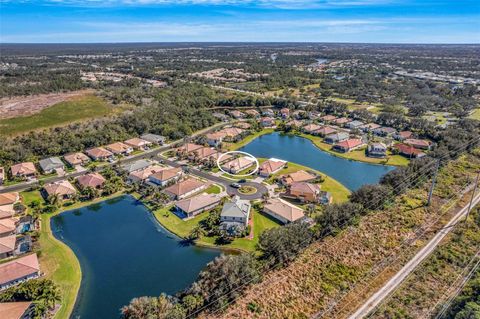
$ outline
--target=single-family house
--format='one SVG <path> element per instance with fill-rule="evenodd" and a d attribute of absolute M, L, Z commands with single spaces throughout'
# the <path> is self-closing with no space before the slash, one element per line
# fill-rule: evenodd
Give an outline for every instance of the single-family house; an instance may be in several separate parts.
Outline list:
<path fill-rule="evenodd" d="M 226 122 L 230 121 L 229 120 L 229 118 L 226 114 L 215 112 L 211 114 L 213 115 L 211 116 L 213 116 L 221 121 Z"/>
<path fill-rule="evenodd" d="M 281 178 L 281 183 L 286 186 L 290 185 L 295 182 L 305 182 L 314 181 L 317 177 L 318 176 L 303 170 L 300 170 L 295 172 L 284 175 Z"/>
<path fill-rule="evenodd" d="M 77 193 L 76 189 L 74 187 L 69 181 L 65 180 L 61 181 L 51 183 L 44 185 L 43 189 L 44 193 L 44 197 L 47 198 L 51 196 L 59 196 L 60 199 L 68 199 L 70 198 Z"/>
<path fill-rule="evenodd" d="M 12 218 L 2 218 L 4 219 L 0 219 L 0 237 L 9 236 L 15 234 L 16 226 L 16 220 Z"/>
<path fill-rule="evenodd" d="M 141 139 L 158 145 L 163 145 L 165 142 L 166 138 L 163 136 L 158 135 L 149 133 L 148 133 L 140 136 Z"/>
<path fill-rule="evenodd" d="M 243 113 L 247 114 L 248 117 L 256 118 L 260 117 L 260 113 L 257 110 L 251 109 L 247 110 Z"/>
<path fill-rule="evenodd" d="M 105 148 L 111 152 L 116 155 L 128 155 L 133 152 L 133 148 L 132 147 L 121 142 L 116 142 L 105 146 Z"/>
<path fill-rule="evenodd" d="M 39 161 L 39 165 L 44 174 L 51 174 L 57 171 L 58 170 L 63 170 L 65 166 L 61 159 L 57 157 L 52 157 L 44 159 L 43 159 Z"/>
<path fill-rule="evenodd" d="M 8 193 L 1 193 L 0 196 L 0 207 L 6 205 L 12 205 L 20 201 L 20 197 L 18 192 L 10 192 Z"/>
<path fill-rule="evenodd" d="M 414 147 L 410 145 L 400 143 L 394 145 L 393 148 L 397 150 L 399 154 L 400 154 L 408 158 L 418 158 L 422 157 L 426 155 L 422 150 L 417 149 Z"/>
<path fill-rule="evenodd" d="M 5 171 L 3 167 L 0 167 L 0 185 L 2 185 L 4 183 L 5 179 Z"/>
<path fill-rule="evenodd" d="M 284 125 L 288 128 L 294 128 L 292 129 L 300 128 L 303 124 L 303 122 L 298 120 L 292 120 L 288 122 Z"/>
<path fill-rule="evenodd" d="M 206 134 L 206 138 L 208 145 L 212 146 L 213 147 L 219 147 L 223 141 L 223 140 L 226 136 L 225 132 L 219 131 L 218 132 L 214 132 Z"/>
<path fill-rule="evenodd" d="M 198 195 L 185 199 L 178 201 L 175 205 L 175 209 L 179 212 L 185 214 L 187 218 L 193 217 L 205 211 L 211 210 L 220 204 L 222 197 L 216 194 L 209 194 L 203 193 Z"/>
<path fill-rule="evenodd" d="M 278 172 L 279 171 L 283 168 L 284 168 L 287 163 L 286 161 L 274 158 L 270 158 L 262 163 L 259 168 L 258 170 L 258 174 L 263 177 L 267 177 Z"/>
<path fill-rule="evenodd" d="M 98 147 L 90 149 L 89 149 L 84 152 L 91 158 L 96 161 L 104 161 L 110 159 L 112 159 L 114 155 L 113 153 L 102 147 Z"/>
<path fill-rule="evenodd" d="M 16 246 L 16 236 L 15 234 L 13 235 L 6 236 L 4 237 L 0 237 L 0 260 L 9 257 L 13 256 L 14 251 Z"/>
<path fill-rule="evenodd" d="M 40 273 L 40 268 L 37 256 L 36 254 L 31 254 L 8 262 L 0 264 L 0 291 L 6 289 L 10 287 L 26 281 L 32 279 L 39 277 Z"/>
<path fill-rule="evenodd" d="M 182 169 L 178 167 L 174 167 L 172 168 L 164 169 L 149 176 L 148 180 L 149 182 L 159 186 L 165 186 L 170 183 L 176 181 L 181 178 L 183 174 Z"/>
<path fill-rule="evenodd" d="M 379 136 L 387 137 L 392 136 L 397 132 L 394 128 L 390 127 L 380 127 L 373 130 L 373 133 Z"/>
<path fill-rule="evenodd" d="M 306 182 L 293 182 L 289 187 L 287 194 L 287 196 L 292 197 L 302 202 L 308 202 L 313 203 L 319 201 L 320 187 L 318 184 L 314 184 Z"/>
<path fill-rule="evenodd" d="M 262 116 L 267 117 L 274 117 L 275 114 L 273 110 L 271 109 L 266 109 L 262 111 Z"/>
<path fill-rule="evenodd" d="M 361 139 L 353 138 L 355 139 L 350 139 L 342 141 L 334 145 L 333 149 L 340 152 L 346 153 L 359 148 L 363 146 L 364 144 L 363 140 Z"/>
<path fill-rule="evenodd" d="M 264 206 L 263 212 L 269 215 L 283 223 L 286 224 L 297 221 L 305 217 L 303 209 L 302 209 L 279 198 L 270 199 Z"/>
<path fill-rule="evenodd" d="M 103 176 L 96 172 L 91 172 L 93 173 L 88 173 L 88 174 L 77 177 L 77 185 L 82 189 L 89 187 L 98 189 L 102 187 L 106 181 L 106 180 Z"/>
<path fill-rule="evenodd" d="M 383 143 L 378 142 L 374 142 L 369 144 L 367 150 L 367 156 L 377 158 L 383 158 L 387 156 L 387 146 Z"/>
<path fill-rule="evenodd" d="M 29 319 L 34 317 L 34 304 L 30 301 L 18 301 L 16 302 L 4 302 L 0 303 L 0 318 L 9 319 Z"/>
<path fill-rule="evenodd" d="M 178 154 L 181 156 L 186 156 L 190 153 L 203 147 L 204 146 L 192 143 L 187 143 L 176 149 L 177 154 Z"/>
<path fill-rule="evenodd" d="M 345 124 L 345 127 L 351 129 L 360 129 L 360 127 L 364 125 L 364 123 L 360 121 L 356 120 L 354 120 Z"/>
<path fill-rule="evenodd" d="M 303 119 L 307 116 L 310 118 L 311 118 L 315 115 L 314 112 L 309 112 L 308 115 L 307 114 L 305 111 L 301 110 L 296 110 L 292 112 L 292 117 L 297 120 L 299 120 Z"/>
<path fill-rule="evenodd" d="M 136 150 L 145 150 L 149 149 L 149 148 L 152 143 L 152 142 L 139 138 L 134 138 L 123 141 L 125 142 L 123 143 L 131 147 Z"/>
<path fill-rule="evenodd" d="M 326 115 L 320 118 L 324 123 L 330 123 L 336 120 L 337 118 L 336 116 L 330 115 Z"/>
<path fill-rule="evenodd" d="M 229 154 L 226 154 L 218 152 L 214 154 L 210 157 L 210 159 L 215 161 L 221 164 L 225 163 L 233 159 L 233 155 Z"/>
<path fill-rule="evenodd" d="M 260 119 L 260 123 L 262 127 L 271 127 L 275 125 L 275 121 L 274 118 L 270 117 L 263 117 Z"/>
<path fill-rule="evenodd" d="M 245 114 L 237 110 L 233 110 L 229 112 L 232 117 L 236 119 L 244 118 L 245 116 Z"/>
<path fill-rule="evenodd" d="M 131 172 L 128 176 L 128 180 L 133 183 L 141 182 L 145 181 L 152 175 L 156 173 L 166 169 L 167 168 L 157 165 L 152 165 L 145 168 Z"/>
<path fill-rule="evenodd" d="M 243 156 L 234 159 L 222 165 L 222 169 L 227 172 L 234 174 L 236 174 L 252 166 L 256 163 L 255 159 L 249 156 Z"/>
<path fill-rule="evenodd" d="M 239 122 L 233 125 L 235 126 L 233 127 L 245 130 L 247 130 L 251 128 L 251 125 L 249 123 L 245 122 Z"/>
<path fill-rule="evenodd" d="M 404 141 L 406 139 L 411 139 L 413 136 L 413 132 L 409 131 L 401 131 L 393 135 L 395 140 L 402 141 Z"/>
<path fill-rule="evenodd" d="M 126 171 L 127 173 L 131 173 L 140 170 L 142 170 L 154 164 L 153 163 L 151 160 L 141 159 L 139 160 L 122 165 L 122 169 Z"/>
<path fill-rule="evenodd" d="M 247 226 L 249 219 L 251 209 L 251 205 L 249 201 L 245 200 L 241 200 L 237 195 L 235 197 L 225 203 L 222 209 L 220 216 L 220 227 L 224 229 L 233 231 L 236 229 L 243 229 Z"/>
<path fill-rule="evenodd" d="M 335 124 L 339 126 L 343 126 L 350 122 L 351 122 L 351 120 L 345 117 L 340 117 L 342 118 L 338 118 L 332 121 Z"/>
<path fill-rule="evenodd" d="M 350 136 L 349 135 L 348 133 L 344 132 L 339 132 L 331 134 L 330 134 L 326 136 L 324 141 L 327 143 L 332 144 L 334 144 L 348 140 Z"/>
<path fill-rule="evenodd" d="M 303 131 L 309 134 L 315 135 L 317 131 L 321 129 L 321 126 L 312 123 L 312 124 L 305 125 L 302 129 L 303 129 Z"/>
<path fill-rule="evenodd" d="M 87 164 L 90 162 L 90 158 L 86 155 L 83 153 L 78 152 L 76 153 L 69 154 L 64 156 L 64 160 L 72 167 L 74 167 L 80 165 L 82 166 Z"/>
<path fill-rule="evenodd" d="M 366 123 L 358 128 L 365 132 L 371 132 L 381 127 L 381 125 L 374 123 Z"/>
<path fill-rule="evenodd" d="M 322 126 L 321 128 L 315 131 L 316 134 L 320 136 L 325 137 L 325 136 L 333 134 L 337 132 L 335 129 L 329 126 Z"/>
<path fill-rule="evenodd" d="M 409 138 L 411 139 L 406 139 L 404 140 L 404 144 L 410 145 L 418 149 L 426 150 L 430 150 L 432 143 L 431 141 L 423 139 L 413 139 Z"/>
<path fill-rule="evenodd" d="M 24 178 L 28 179 L 35 178 L 38 173 L 37 170 L 32 162 L 26 162 L 17 164 L 11 166 L 10 170 L 11 170 L 12 177 L 17 177 Z"/>
<path fill-rule="evenodd" d="M 9 218 L 13 217 L 15 214 L 14 204 L 7 204 L 5 205 L 1 205 L 0 208 L 0 219 Z"/>
<path fill-rule="evenodd" d="M 217 153 L 217 150 L 214 149 L 210 147 L 203 147 L 201 148 L 196 150 L 190 153 L 189 154 L 188 156 L 189 160 L 197 162 L 207 159 Z"/>
<path fill-rule="evenodd" d="M 234 140 L 241 137 L 241 136 L 245 131 L 245 130 L 235 127 L 228 127 L 230 128 L 225 128 L 220 131 L 221 132 L 225 134 L 225 138 L 227 138 L 230 140 Z"/>
<path fill-rule="evenodd" d="M 283 108 L 280 110 L 280 114 L 283 119 L 287 119 L 290 115 L 290 110 L 287 108 Z"/>
<path fill-rule="evenodd" d="M 164 193 L 174 200 L 180 200 L 200 191 L 206 188 L 207 184 L 197 179 L 193 178 L 188 178 L 184 180 L 176 183 L 164 189 Z"/>

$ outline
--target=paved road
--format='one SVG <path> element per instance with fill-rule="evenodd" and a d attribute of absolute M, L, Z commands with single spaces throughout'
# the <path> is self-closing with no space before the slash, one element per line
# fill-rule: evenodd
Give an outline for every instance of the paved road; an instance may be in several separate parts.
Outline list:
<path fill-rule="evenodd" d="M 426 246 L 421 249 L 404 267 L 387 282 L 384 286 L 367 300 L 354 314 L 349 317 L 349 319 L 356 319 L 363 318 L 376 308 L 385 298 L 399 286 L 408 275 L 414 271 L 416 267 L 432 253 L 447 234 L 454 229 L 453 225 L 460 221 L 466 214 L 468 210 L 468 205 L 460 210 L 448 223 L 448 224 L 433 237 Z M 472 204 L 472 208 L 480 202 L 480 194 L 475 196 Z"/>
<path fill-rule="evenodd" d="M 170 144 L 154 149 L 149 150 L 138 154 L 123 158 L 121 160 L 114 163 L 108 163 L 108 162 L 103 165 L 96 168 L 97 171 L 105 168 L 108 166 L 112 166 L 115 164 L 124 165 L 136 161 L 140 159 L 144 159 L 153 158 L 184 141 L 182 139 L 171 142 Z M 30 182 L 26 182 L 4 187 L 0 187 L 0 193 L 13 192 L 17 192 L 22 191 L 28 189 L 33 186 L 37 186 L 39 182 L 37 180 Z M 83 175 L 87 173 L 87 171 L 80 172 L 74 172 L 68 173 L 63 176 L 55 176 L 41 180 L 45 183 L 50 183 L 59 181 L 64 180 L 70 177 L 74 178 Z M 212 126 L 202 130 L 198 131 L 190 136 L 193 137 L 209 132 L 225 125 L 230 124 L 229 122 L 224 122 L 222 123 L 218 123 Z"/>
<path fill-rule="evenodd" d="M 215 183 L 219 184 L 225 187 L 226 191 L 229 195 L 238 195 L 241 199 L 250 200 L 254 200 L 262 198 L 263 194 L 268 192 L 267 187 L 263 184 L 250 181 L 243 183 L 243 185 L 247 185 L 255 187 L 257 189 L 257 193 L 248 195 L 239 193 L 237 188 L 230 186 L 233 182 L 233 181 L 220 177 L 211 174 L 188 166 L 184 166 L 174 161 L 169 160 L 162 158 L 163 162 L 167 164 L 174 167 L 183 167 L 184 169 L 192 174 L 211 181 Z"/>

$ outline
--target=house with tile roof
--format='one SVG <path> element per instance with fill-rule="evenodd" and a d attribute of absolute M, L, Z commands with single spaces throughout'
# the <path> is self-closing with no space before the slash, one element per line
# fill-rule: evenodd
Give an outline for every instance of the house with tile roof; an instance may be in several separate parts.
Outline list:
<path fill-rule="evenodd" d="M 12 218 L 2 218 L 4 219 L 0 219 L 0 237 L 8 236 L 13 235 L 15 234 L 16 226 L 16 220 Z"/>
<path fill-rule="evenodd" d="M 318 130 L 321 129 L 321 126 L 316 124 L 312 124 L 314 123 L 306 125 L 301 129 L 305 132 L 309 134 L 315 135 Z"/>
<path fill-rule="evenodd" d="M 96 172 L 93 172 L 77 177 L 76 182 L 77 180 L 77 185 L 82 189 L 89 187 L 97 189 L 102 187 L 106 181 L 106 180 L 103 176 Z"/>
<path fill-rule="evenodd" d="M 213 156 L 218 151 L 210 147 L 203 147 L 201 148 L 196 150 L 192 152 L 188 155 L 188 159 L 195 162 L 204 161 L 202 160 L 207 159 L 211 156 Z"/>
<path fill-rule="evenodd" d="M 183 214 L 188 218 L 193 217 L 203 212 L 210 210 L 214 208 L 220 204 L 222 199 L 218 194 L 209 194 L 203 193 L 198 195 L 178 201 L 176 201 L 175 208 L 179 213 Z"/>
<path fill-rule="evenodd" d="M 59 196 L 59 198 L 64 199 L 68 199 L 75 195 L 77 191 L 73 185 L 68 181 L 67 180 L 63 180 L 61 181 L 55 182 L 44 185 L 43 190 L 44 197 L 47 198 L 51 196 Z"/>
<path fill-rule="evenodd" d="M 352 151 L 361 147 L 365 145 L 365 144 L 362 139 L 349 139 L 340 142 L 334 145 L 333 149 L 336 151 L 346 153 Z"/>
<path fill-rule="evenodd" d="M 416 139 L 408 138 L 403 141 L 404 144 L 410 145 L 418 149 L 426 150 L 430 150 L 431 146 L 432 146 L 432 142 L 428 140 L 422 139 Z"/>
<path fill-rule="evenodd" d="M 25 162 L 23 163 L 16 164 L 12 166 L 11 166 L 10 170 L 13 177 L 27 178 L 28 179 L 36 177 L 38 173 L 33 162 Z"/>
<path fill-rule="evenodd" d="M 320 185 L 306 182 L 293 182 L 289 187 L 287 192 L 287 196 L 294 198 L 302 202 L 308 202 L 313 203 L 318 202 L 319 198 L 320 190 Z"/>
<path fill-rule="evenodd" d="M 114 154 L 106 149 L 102 147 L 95 147 L 97 148 L 92 148 L 85 151 L 86 154 L 91 158 L 96 161 L 103 161 L 111 159 L 114 157 Z"/>
<path fill-rule="evenodd" d="M 104 147 L 115 155 L 121 155 L 126 156 L 133 152 L 133 147 L 130 146 L 122 142 L 114 142 L 116 143 L 109 144 Z"/>
<path fill-rule="evenodd" d="M 17 302 L 0 302 L 0 318 L 5 319 L 29 319 L 34 317 L 33 311 L 35 307 L 31 301 L 19 301 Z"/>
<path fill-rule="evenodd" d="M 222 165 L 223 170 L 232 174 L 237 174 L 242 171 L 247 169 L 255 165 L 256 162 L 255 159 L 249 156 L 243 156 L 234 159 Z"/>
<path fill-rule="evenodd" d="M 283 160 L 274 158 L 270 158 L 262 163 L 259 167 L 258 172 L 259 175 L 263 177 L 267 177 L 271 175 L 276 173 L 286 166 L 287 162 Z"/>
<path fill-rule="evenodd" d="M 322 126 L 321 128 L 315 131 L 316 134 L 322 137 L 333 134 L 337 132 L 337 130 L 329 126 Z"/>
<path fill-rule="evenodd" d="M 16 245 L 16 236 L 15 234 L 7 236 L 1 237 L 0 238 L 0 259 L 2 259 L 13 256 Z"/>
<path fill-rule="evenodd" d="M 80 165 L 82 166 L 87 164 L 90 162 L 90 158 L 86 155 L 82 153 L 79 152 L 70 154 L 64 156 L 64 160 L 72 167 Z"/>
<path fill-rule="evenodd" d="M 1 193 L 0 196 L 0 207 L 4 205 L 12 205 L 19 201 L 20 199 L 19 193 L 17 192 L 11 192 L 7 193 Z"/>
<path fill-rule="evenodd" d="M 136 150 L 147 150 L 152 144 L 152 142 L 139 138 L 132 138 L 125 141 L 123 143 L 131 147 Z"/>
<path fill-rule="evenodd" d="M 295 182 L 305 182 L 314 181 L 317 177 L 317 176 L 309 172 L 307 172 L 303 170 L 300 170 L 295 172 L 284 175 L 281 178 L 281 182 L 284 186 L 288 186 Z"/>
<path fill-rule="evenodd" d="M 270 199 L 264 206 L 263 212 L 267 214 L 276 219 L 284 224 L 286 224 L 297 221 L 305 217 L 304 213 L 303 209 L 302 209 L 279 198 Z"/>
<path fill-rule="evenodd" d="M 150 176 L 163 170 L 169 169 L 168 168 L 157 165 L 152 165 L 143 169 L 134 171 L 129 174 L 128 176 L 128 180 L 133 183 L 135 183 L 147 181 Z"/>
<path fill-rule="evenodd" d="M 181 146 L 176 149 L 176 153 L 181 156 L 186 156 L 190 153 L 195 151 L 203 147 L 204 146 L 192 143 L 187 143 Z"/>
<path fill-rule="evenodd" d="M 413 146 L 401 143 L 392 146 L 392 148 L 400 154 L 408 158 L 420 158 L 426 156 L 426 154 L 421 150 L 417 149 Z"/>
<path fill-rule="evenodd" d="M 178 167 L 173 167 L 175 168 L 169 168 L 161 170 L 160 171 L 153 174 L 148 177 L 148 182 L 153 184 L 157 186 L 165 186 L 170 183 L 174 182 L 181 178 L 183 174 L 182 169 Z"/>
<path fill-rule="evenodd" d="M 4 290 L 8 288 L 29 280 L 40 277 L 40 267 L 37 256 L 36 254 L 30 254 L 5 263 L 0 264 L 0 291 Z"/>
<path fill-rule="evenodd" d="M 273 127 L 275 125 L 275 121 L 274 118 L 270 117 L 262 117 L 260 120 L 260 125 L 263 127 Z"/>
<path fill-rule="evenodd" d="M 180 200 L 187 197 L 192 195 L 206 188 L 207 184 L 197 179 L 191 177 L 176 183 L 164 189 L 163 192 L 167 195 L 174 200 Z"/>

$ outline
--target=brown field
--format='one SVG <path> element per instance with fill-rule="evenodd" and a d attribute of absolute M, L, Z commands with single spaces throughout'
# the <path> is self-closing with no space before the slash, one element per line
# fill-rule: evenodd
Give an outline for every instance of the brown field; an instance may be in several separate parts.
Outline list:
<path fill-rule="evenodd" d="M 83 90 L 64 93 L 53 93 L 22 97 L 4 98 L 0 99 L 0 119 L 5 119 L 26 116 L 38 113 L 47 108 L 53 105 L 70 99 L 79 96 L 94 92 L 91 90 Z"/>

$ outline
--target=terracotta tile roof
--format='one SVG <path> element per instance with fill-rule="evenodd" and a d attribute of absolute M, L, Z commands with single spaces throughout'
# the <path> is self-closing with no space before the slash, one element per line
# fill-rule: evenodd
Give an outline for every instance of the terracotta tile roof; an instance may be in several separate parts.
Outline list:
<path fill-rule="evenodd" d="M 177 167 L 172 168 L 164 169 L 151 175 L 153 177 L 158 180 L 163 181 L 169 180 L 170 179 L 176 176 L 182 171 L 181 168 Z"/>
<path fill-rule="evenodd" d="M 106 149 L 114 153 L 115 154 L 119 154 L 130 151 L 131 149 L 131 147 L 121 142 L 116 142 L 105 146 Z"/>
<path fill-rule="evenodd" d="M 291 184 L 294 182 L 310 181 L 315 179 L 317 177 L 316 176 L 303 170 L 299 170 L 299 171 L 285 175 L 282 178 L 286 184 Z"/>
<path fill-rule="evenodd" d="M 198 189 L 206 184 L 194 178 L 189 178 L 185 180 L 177 183 L 165 189 L 165 191 L 177 196 L 181 196 L 182 195 L 190 192 L 197 189 Z"/>
<path fill-rule="evenodd" d="M 326 115 L 320 118 L 325 121 L 331 121 L 336 119 L 338 118 L 332 115 Z"/>
<path fill-rule="evenodd" d="M 10 218 L 3 218 L 5 219 L 0 219 L 0 234 L 4 234 L 13 232 L 16 228 L 16 222 L 14 219 Z"/>
<path fill-rule="evenodd" d="M 0 194 L 0 206 L 5 205 L 13 204 L 19 200 L 19 193 L 17 192 L 9 192 L 11 193 L 6 193 Z"/>
<path fill-rule="evenodd" d="M 197 158 L 202 159 L 211 156 L 218 152 L 214 149 L 209 147 L 203 147 L 191 153 L 192 154 L 194 154 Z"/>
<path fill-rule="evenodd" d="M 77 183 L 83 187 L 91 187 L 95 188 L 100 187 L 103 185 L 106 180 L 103 176 L 98 173 L 94 172 L 93 173 L 89 173 L 85 175 L 77 177 Z"/>
<path fill-rule="evenodd" d="M 308 193 L 315 194 L 319 193 L 320 189 L 319 185 L 306 182 L 293 182 L 290 186 L 290 190 L 291 192 L 295 192 Z"/>
<path fill-rule="evenodd" d="M 32 254 L 16 259 L 6 263 L 0 264 L 0 284 L 5 284 L 11 281 L 30 275 L 37 273 L 40 271 L 39 263 L 36 254 Z"/>
<path fill-rule="evenodd" d="M 305 126 L 304 125 L 303 129 L 308 132 L 314 132 L 322 128 L 320 127 L 322 126 L 320 126 L 316 124 L 309 124 Z"/>
<path fill-rule="evenodd" d="M 187 213 L 195 212 L 196 211 L 220 202 L 221 201 L 221 197 L 215 194 L 209 194 L 203 193 L 196 196 L 176 202 L 176 206 L 182 210 Z"/>
<path fill-rule="evenodd" d="M 324 135 L 328 135 L 332 134 L 336 132 L 336 130 L 331 127 L 327 126 L 324 126 L 317 130 L 317 133 Z"/>
<path fill-rule="evenodd" d="M 286 161 L 275 159 L 271 159 L 267 160 L 260 165 L 259 172 L 265 174 L 270 174 L 278 170 L 284 166 L 285 166 L 286 162 Z"/>
<path fill-rule="evenodd" d="M 6 302 L 0 303 L 0 318 L 5 319 L 21 319 L 32 303 L 33 302 L 27 301 L 22 301 L 20 302 Z"/>
<path fill-rule="evenodd" d="M 199 145 L 191 143 L 187 143 L 187 144 L 180 146 L 182 147 L 177 148 L 177 151 L 188 153 L 192 152 L 199 149 L 203 147 L 202 145 Z"/>
<path fill-rule="evenodd" d="M 245 130 L 238 128 L 233 127 L 229 128 L 226 128 L 218 132 L 221 132 L 225 134 L 225 136 L 231 137 L 235 137 L 243 133 L 244 131 Z"/>
<path fill-rule="evenodd" d="M 424 154 L 423 151 L 420 150 L 410 145 L 399 143 L 401 144 L 395 144 L 393 147 L 399 150 L 400 153 L 409 156 L 416 156 Z"/>
<path fill-rule="evenodd" d="M 228 162 L 223 165 L 223 168 L 227 170 L 234 170 L 239 171 L 244 169 L 252 165 L 255 161 L 254 159 L 248 156 L 243 156 L 232 160 Z"/>
<path fill-rule="evenodd" d="M 404 142 L 404 144 L 406 144 L 414 146 L 418 148 L 428 148 L 432 144 L 431 142 L 427 140 L 417 139 L 406 139 Z"/>
<path fill-rule="evenodd" d="M 78 152 L 79 153 L 75 153 L 67 155 L 64 156 L 65 161 L 72 165 L 79 165 L 85 162 L 89 161 L 89 157 L 86 155 L 82 153 Z"/>
<path fill-rule="evenodd" d="M 145 180 L 152 175 L 163 170 L 166 170 L 167 168 L 159 166 L 160 165 L 153 165 L 151 166 L 141 170 L 135 171 L 129 174 L 130 179 L 132 177 L 141 180 Z"/>
<path fill-rule="evenodd" d="M 339 118 L 335 120 L 334 119 L 334 123 L 339 124 L 344 124 L 350 122 L 351 120 L 347 118 L 343 117 L 341 118 Z"/>
<path fill-rule="evenodd" d="M 248 129 L 252 126 L 248 123 L 244 122 L 241 122 L 234 125 L 238 128 L 244 129 Z"/>
<path fill-rule="evenodd" d="M 275 198 L 268 201 L 264 206 L 264 208 L 269 210 L 273 212 L 277 215 L 282 217 L 290 222 L 292 222 L 304 217 L 304 211 L 300 208 L 285 201 L 280 199 Z"/>
<path fill-rule="evenodd" d="M 76 194 L 76 190 L 72 184 L 66 180 L 56 182 L 44 185 L 44 189 L 48 195 L 58 195 L 62 196 L 67 195 L 71 195 Z"/>
<path fill-rule="evenodd" d="M 21 163 L 11 166 L 11 169 L 12 175 L 16 176 L 19 175 L 28 175 L 37 173 L 37 171 L 34 164 L 31 162 L 24 162 L 26 163 Z"/>
<path fill-rule="evenodd" d="M 253 116 L 258 116 L 260 113 L 258 111 L 251 109 L 247 110 L 243 113 L 245 113 Z"/>
<path fill-rule="evenodd" d="M 413 134 L 411 131 L 402 131 L 398 133 L 399 136 L 406 139 L 410 138 Z"/>
<path fill-rule="evenodd" d="M 363 144 L 363 141 L 360 139 L 349 139 L 344 141 L 343 141 L 336 144 L 335 146 L 337 147 L 341 147 L 345 149 L 351 149 L 355 147 L 357 147 Z"/>
<path fill-rule="evenodd" d="M 13 204 L 8 204 L 10 205 L 4 205 L 0 206 L 0 219 L 7 218 L 8 218 L 12 217 L 15 213 L 13 206 Z"/>
<path fill-rule="evenodd" d="M 129 139 L 123 142 L 125 143 L 125 144 L 132 147 L 143 147 L 153 143 L 150 142 L 145 140 L 144 140 L 140 138 L 131 138 L 133 139 Z"/>
<path fill-rule="evenodd" d="M 15 249 L 16 239 L 16 235 L 9 235 L 11 236 L 1 237 L 0 238 L 0 254 L 11 252 Z"/>
<path fill-rule="evenodd" d="M 102 147 L 96 147 L 98 148 L 94 148 L 87 150 L 86 149 L 86 154 L 93 158 L 107 158 L 113 156 L 113 153 Z"/>
<path fill-rule="evenodd" d="M 226 137 L 226 134 L 224 132 L 220 131 L 216 132 L 214 132 L 206 134 L 206 138 L 212 140 L 220 140 Z"/>

